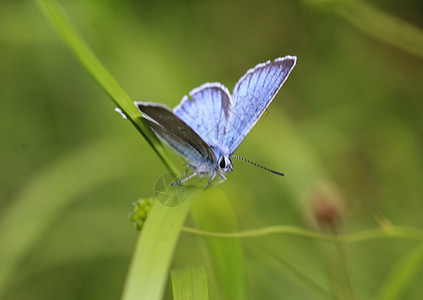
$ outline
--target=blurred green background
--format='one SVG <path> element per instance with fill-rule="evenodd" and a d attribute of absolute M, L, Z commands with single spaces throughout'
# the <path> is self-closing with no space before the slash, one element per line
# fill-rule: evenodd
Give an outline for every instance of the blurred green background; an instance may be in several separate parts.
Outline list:
<path fill-rule="evenodd" d="M 134 100 L 161 102 L 173 108 L 187 92 L 205 82 L 221 82 L 231 90 L 246 70 L 261 62 L 289 54 L 298 56 L 297 65 L 270 107 L 235 153 L 287 174 L 283 179 L 236 160 L 226 183 L 206 193 L 215 207 L 207 218 L 225 222 L 218 208 L 229 207 L 241 230 L 273 225 L 293 225 L 317 231 L 321 230 L 313 216 L 337 216 L 336 232 L 351 233 L 379 226 L 379 221 L 422 229 L 423 161 L 423 36 L 423 5 L 421 1 L 382 1 L 360 2 L 336 1 L 122 1 L 64 0 L 59 2 L 63 10 L 109 71 Z M 32 1 L 16 0 L 0 2 L 0 154 L 0 299 L 115 299 L 120 297 L 133 250 L 138 235 L 128 218 L 134 200 L 152 195 L 156 180 L 167 171 L 147 143 L 132 126 L 115 112 L 113 103 L 89 76 Z M 242 239 L 244 291 L 245 299 L 340 299 L 350 297 L 359 299 L 421 299 L 423 251 L 417 240 L 393 238 L 375 239 L 341 246 L 298 236 L 270 235 L 265 237 Z M 200 238 L 182 232 L 172 267 L 206 264 L 212 270 Z M 213 299 L 219 299 L 219 283 L 211 285 Z M 185 164 L 174 155 L 180 170 Z M 165 299 L 173 298 L 169 287 Z"/>

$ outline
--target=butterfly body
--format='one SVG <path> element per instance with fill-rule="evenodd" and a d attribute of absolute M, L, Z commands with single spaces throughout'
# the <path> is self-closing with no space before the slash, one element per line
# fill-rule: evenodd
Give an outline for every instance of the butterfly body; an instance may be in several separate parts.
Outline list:
<path fill-rule="evenodd" d="M 260 64 L 248 71 L 238 82 L 235 86 L 232 96 L 226 87 L 219 83 L 207 83 L 191 91 L 188 96 L 184 96 L 179 105 L 175 107 L 172 111 L 164 105 L 147 102 L 134 102 L 153 131 L 157 135 L 186 160 L 189 166 L 183 177 L 177 183 L 182 183 L 194 176 L 207 177 L 210 185 L 217 178 L 222 182 L 226 180 L 225 175 L 233 170 L 231 157 L 236 149 L 256 123 L 277 93 L 295 65 L 297 57 L 291 56 L 287 56 Z M 189 167 L 194 172 L 186 177 Z"/>

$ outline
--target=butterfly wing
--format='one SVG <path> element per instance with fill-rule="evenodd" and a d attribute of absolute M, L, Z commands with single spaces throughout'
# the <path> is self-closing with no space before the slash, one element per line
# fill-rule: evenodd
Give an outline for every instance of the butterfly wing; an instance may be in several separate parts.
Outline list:
<path fill-rule="evenodd" d="M 188 96 L 184 96 L 179 105 L 174 108 L 174 114 L 186 123 L 190 127 L 209 145 L 220 145 L 223 141 L 225 130 L 229 120 L 230 114 L 232 110 L 232 100 L 229 92 L 226 87 L 225 87 L 219 83 L 206 83 L 190 92 Z"/>
<path fill-rule="evenodd" d="M 227 127 L 224 140 L 224 144 L 228 147 L 230 155 L 234 152 L 259 119 L 273 99 L 285 81 L 295 65 L 296 61 L 296 56 L 286 56 L 282 58 L 277 58 L 274 62 L 269 61 L 265 63 L 259 64 L 255 67 L 251 69 L 239 80 L 234 89 L 233 96 L 233 109 Z"/>
<path fill-rule="evenodd" d="M 202 165 L 203 167 L 209 165 L 212 169 L 216 164 L 216 157 L 211 149 L 191 128 L 180 119 L 172 113 L 170 109 L 163 105 L 145 102 L 135 102 L 135 104 L 142 113 L 153 132 L 166 142 L 167 144 L 179 154 L 192 166 L 197 168 Z"/>

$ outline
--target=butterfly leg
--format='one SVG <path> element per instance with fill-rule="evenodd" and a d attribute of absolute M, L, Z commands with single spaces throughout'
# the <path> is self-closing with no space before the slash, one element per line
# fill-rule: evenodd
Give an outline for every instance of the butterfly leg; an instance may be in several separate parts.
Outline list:
<path fill-rule="evenodd" d="M 212 187 L 212 185 L 211 185 L 215 178 L 216 174 L 216 172 L 214 172 L 210 178 L 209 176 L 208 182 L 204 188 L 205 191 L 209 186 Z"/>
<path fill-rule="evenodd" d="M 226 181 L 228 179 L 222 174 L 220 174 L 221 180 L 219 181 L 215 184 L 212 186 L 216 186 Z"/>
<path fill-rule="evenodd" d="M 172 185 L 177 186 L 175 185 L 180 185 L 185 182 L 199 174 L 196 173 L 196 172 L 192 174 L 187 177 L 186 178 L 189 168 L 190 168 L 189 164 L 185 172 L 180 179 L 175 181 L 175 182 L 172 183 Z"/>
<path fill-rule="evenodd" d="M 211 188 L 216 186 L 222 183 L 228 179 L 222 174 L 219 174 L 220 180 L 213 184 L 212 183 L 215 177 L 216 173 L 211 177 L 211 181 L 210 179 L 209 182 L 205 187 L 204 189 Z"/>
<path fill-rule="evenodd" d="M 198 173 L 194 173 L 190 175 L 182 180 L 178 180 L 178 181 L 173 184 L 175 185 L 180 185 L 192 178 L 196 176 L 197 174 Z"/>
<path fill-rule="evenodd" d="M 189 170 L 190 166 L 188 165 L 183 175 L 179 179 L 172 183 L 173 186 L 179 185 L 183 182 L 180 182 L 186 177 Z"/>

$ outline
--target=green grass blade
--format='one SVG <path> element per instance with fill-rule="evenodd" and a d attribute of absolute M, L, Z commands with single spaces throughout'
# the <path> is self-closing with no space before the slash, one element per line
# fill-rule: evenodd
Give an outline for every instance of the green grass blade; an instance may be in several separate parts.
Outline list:
<path fill-rule="evenodd" d="M 69 153 L 32 177 L 30 182 L 22 187 L 22 192 L 11 201 L 7 211 L 3 211 L 0 220 L 0 298 L 5 291 L 9 282 L 22 258 L 26 256 L 51 223 L 57 219 L 61 212 L 71 201 L 76 196 L 114 179 L 123 177 L 132 163 L 124 157 L 131 157 L 135 148 L 120 140 L 112 139 L 104 141 L 97 141 L 76 149 L 71 149 Z M 108 161 L 108 168 L 104 167 L 104 161 Z M 104 149 L 99 153 L 98 149 Z M 115 155 L 119 152 L 123 155 Z M 103 172 L 97 172 L 100 168 Z"/>
<path fill-rule="evenodd" d="M 125 285 L 123 299 L 160 299 L 163 292 L 168 270 L 175 246 L 181 227 L 192 204 L 194 196 L 190 195 L 187 200 L 177 207 L 170 208 L 157 203 L 152 208 L 139 239 Z M 171 173 L 176 174 L 177 170 L 166 156 L 162 145 L 146 123 L 128 95 L 121 88 L 71 26 L 57 6 L 51 0 L 36 0 L 36 2 L 84 67 L 105 92 L 110 96 L 115 103 L 125 114 L 130 121 L 149 143 Z"/>
<path fill-rule="evenodd" d="M 138 299 L 155 300 L 161 299 L 164 289 L 171 260 L 181 228 L 198 192 L 196 189 L 191 189 L 189 194 L 186 200 L 176 207 L 170 207 L 164 206 L 159 200 L 154 204 L 147 218 L 142 231 L 139 237 L 126 282 L 122 299 L 127 300 Z"/>
<path fill-rule="evenodd" d="M 172 270 L 171 274 L 173 291 L 174 300 L 209 300 L 208 291 L 208 286 L 206 266 L 202 266 L 194 267 L 188 267 L 188 268 Z"/>
<path fill-rule="evenodd" d="M 222 299 L 245 299 L 245 275 L 244 256 L 242 246 L 239 239 L 223 239 L 211 237 L 204 237 L 208 259 L 211 263 L 215 283 Z M 228 199 L 224 193 L 218 189 L 213 189 L 204 194 L 201 200 L 196 202 L 192 210 L 192 215 L 198 227 L 203 230 L 224 231 L 234 231 L 238 230 L 238 224 L 234 212 Z"/>
<path fill-rule="evenodd" d="M 145 121 L 129 96 L 114 79 L 101 63 L 66 19 L 64 15 L 54 2 L 50 0 L 35 0 L 48 19 L 91 76 L 98 84 L 111 98 L 115 103 L 126 115 L 128 119 L 138 130 L 151 146 L 171 173 L 177 173 L 177 169 L 172 164 L 166 155 L 163 147 L 161 143 L 151 130 Z"/>
<path fill-rule="evenodd" d="M 379 290 L 375 299 L 381 300 L 385 300 L 404 299 L 403 293 L 412 282 L 414 279 L 418 280 L 416 277 L 417 274 L 421 269 L 423 262 L 423 243 L 418 246 L 406 256 L 401 259 L 388 275 L 385 281 Z"/>

